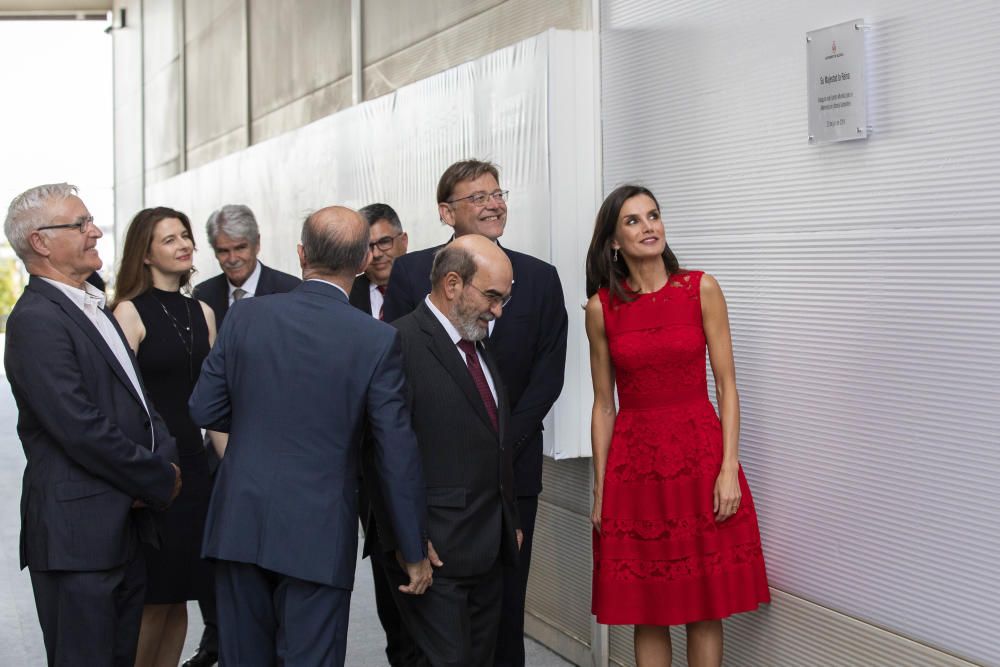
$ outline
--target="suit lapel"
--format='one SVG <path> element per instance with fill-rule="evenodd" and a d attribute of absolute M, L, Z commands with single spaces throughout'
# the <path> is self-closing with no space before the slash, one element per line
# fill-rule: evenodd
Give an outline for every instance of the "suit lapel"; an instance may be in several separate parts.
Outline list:
<path fill-rule="evenodd" d="M 370 283 L 366 276 L 362 274 L 355 279 L 351 292 L 349 296 L 349 300 L 353 306 L 372 316 L 372 311 L 370 289 Z"/>
<path fill-rule="evenodd" d="M 264 295 L 273 293 L 273 287 L 270 278 L 270 270 L 264 264 L 260 263 L 261 270 L 256 289 L 254 295 Z"/>
<path fill-rule="evenodd" d="M 140 405 L 144 404 L 124 369 L 98 329 L 87 317 L 79 307 L 73 303 L 62 292 L 41 280 L 32 278 L 27 288 L 34 289 L 57 305 L 80 329 L 92 342 L 116 375 L 129 391 Z M 108 312 L 102 311 L 98 316 L 110 318 L 117 333 L 128 351 L 128 346 L 120 329 Z M 136 377 L 141 377 L 139 371 L 135 367 Z M 130 361 L 133 356 L 129 353 Z"/>
<path fill-rule="evenodd" d="M 463 354 L 452 341 L 448 334 L 423 300 L 414 312 L 420 324 L 421 328 L 427 336 L 427 347 L 449 373 L 463 392 L 475 411 L 488 427 L 493 431 L 493 426 L 485 407 L 467 366 L 463 358 Z"/>

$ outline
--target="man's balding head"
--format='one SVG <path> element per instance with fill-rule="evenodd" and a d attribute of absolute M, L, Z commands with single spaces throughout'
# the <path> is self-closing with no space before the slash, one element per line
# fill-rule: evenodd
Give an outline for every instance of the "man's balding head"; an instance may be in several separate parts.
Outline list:
<path fill-rule="evenodd" d="M 457 238 L 436 253 L 431 274 L 432 287 L 431 300 L 440 311 L 446 315 L 465 340 L 480 340 L 487 335 L 489 321 L 502 315 L 502 308 L 510 296 L 513 280 L 511 263 L 505 253 L 491 239 L 475 234 L 468 234 Z"/>
<path fill-rule="evenodd" d="M 364 270 L 368 256 L 368 225 L 356 211 L 342 206 L 331 206 L 319 210 L 310 215 L 303 224 L 299 254 L 304 276 L 334 276 L 352 279 L 358 273 Z"/>

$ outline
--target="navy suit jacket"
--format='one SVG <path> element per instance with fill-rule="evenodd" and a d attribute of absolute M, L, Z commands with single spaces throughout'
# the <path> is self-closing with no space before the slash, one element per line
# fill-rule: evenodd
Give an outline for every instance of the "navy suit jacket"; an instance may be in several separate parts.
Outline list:
<path fill-rule="evenodd" d="M 229 295 L 227 278 L 224 273 L 199 283 L 192 292 L 192 297 L 208 304 L 214 311 L 217 330 L 221 329 L 223 321 L 229 307 Z M 260 262 L 261 272 L 254 296 L 289 292 L 302 282 L 298 277 L 272 269 Z"/>
<path fill-rule="evenodd" d="M 63 292 L 34 275 L 8 318 L 4 364 L 19 411 L 17 429 L 27 460 L 22 486 L 20 555 L 22 566 L 37 570 L 96 571 L 117 568 L 133 556 L 139 540 L 158 543 L 149 510 L 131 508 L 136 498 L 153 508 L 166 507 L 173 492 L 175 473 L 169 462 L 176 459 L 175 443 L 146 393 L 148 413 L 128 376 L 94 324 Z M 109 311 L 102 312 L 114 325 L 127 349 L 124 337 Z M 142 379 L 132 353 L 128 353 L 137 377 Z M 156 453 L 151 451 L 154 434 Z"/>
<path fill-rule="evenodd" d="M 511 450 L 504 445 L 504 434 L 509 425 L 509 406 L 497 367 L 488 349 L 484 347 L 484 357 L 497 391 L 499 431 L 494 430 L 484 404 L 460 351 L 426 304 L 421 303 L 415 311 L 393 323 L 400 331 L 414 429 L 419 442 L 425 475 L 428 521 L 428 536 L 445 565 L 435 571 L 435 576 L 450 577 L 476 576 L 488 572 L 499 556 L 511 564 L 516 563 L 518 553 L 515 531 L 519 526 L 514 493 Z M 395 546 L 387 527 L 394 525 L 381 511 L 382 504 L 376 489 L 371 495 L 383 549 L 389 550 Z"/>
<path fill-rule="evenodd" d="M 367 422 L 375 436 L 377 471 L 405 560 L 415 563 L 425 556 L 425 511 L 424 486 L 418 447 L 410 423 L 398 334 L 394 329 L 353 308 L 338 287 L 309 280 L 289 293 L 246 299 L 234 304 L 207 360 L 189 402 L 192 417 L 200 426 L 230 433 L 227 448 L 216 477 L 206 523 L 202 556 L 252 564 L 295 578 L 348 589 L 353 585 L 357 543 L 357 507 L 362 435 Z"/>
<path fill-rule="evenodd" d="M 509 397 L 511 408 L 510 422 L 505 437 L 505 444 L 513 449 L 515 483 L 518 496 L 533 496 L 541 493 L 542 463 L 542 422 L 561 392 L 565 368 L 568 321 L 561 284 L 555 267 L 532 256 L 502 248 L 512 263 L 514 281 L 512 298 L 497 321 L 488 343 Z M 385 321 L 391 322 L 413 310 L 430 291 L 430 274 L 434 254 L 441 246 L 405 254 L 394 261 L 383 312 Z"/>

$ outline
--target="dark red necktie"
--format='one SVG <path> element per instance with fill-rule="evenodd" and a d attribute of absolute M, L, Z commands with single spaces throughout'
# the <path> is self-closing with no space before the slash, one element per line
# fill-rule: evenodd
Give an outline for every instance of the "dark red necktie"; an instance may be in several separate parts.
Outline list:
<path fill-rule="evenodd" d="M 498 431 L 498 419 L 497 406 L 485 375 L 480 363 L 474 342 L 467 340 L 460 340 L 457 344 L 464 354 L 469 371 L 480 395 L 493 426 L 494 430 Z"/>
<path fill-rule="evenodd" d="M 382 285 L 377 285 L 376 288 L 383 296 L 383 300 L 379 310 L 378 317 L 379 321 L 384 319 L 384 297 L 386 290 L 386 286 Z"/>

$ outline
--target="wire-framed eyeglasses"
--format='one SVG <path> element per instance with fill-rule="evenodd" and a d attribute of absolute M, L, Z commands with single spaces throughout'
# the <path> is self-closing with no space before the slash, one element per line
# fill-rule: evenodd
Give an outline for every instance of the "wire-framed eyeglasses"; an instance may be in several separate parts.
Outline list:
<path fill-rule="evenodd" d="M 50 230 L 55 229 L 68 229 L 75 228 L 82 234 L 87 234 L 94 226 L 94 217 L 92 216 L 79 217 L 76 221 L 69 223 L 42 226 L 37 228 L 36 231 Z"/>
<path fill-rule="evenodd" d="M 446 201 L 446 203 L 451 204 L 464 200 L 468 200 L 476 206 L 481 207 L 485 206 L 488 201 L 492 200 L 502 204 L 508 200 L 509 190 L 498 190 L 491 193 L 481 192 L 477 192 L 467 196 Z"/>
<path fill-rule="evenodd" d="M 493 291 L 484 291 L 472 283 L 470 282 L 466 284 L 472 287 L 482 294 L 490 303 L 491 307 L 500 306 L 501 308 L 506 307 L 512 298 L 512 292 L 505 294 L 500 294 Z"/>

